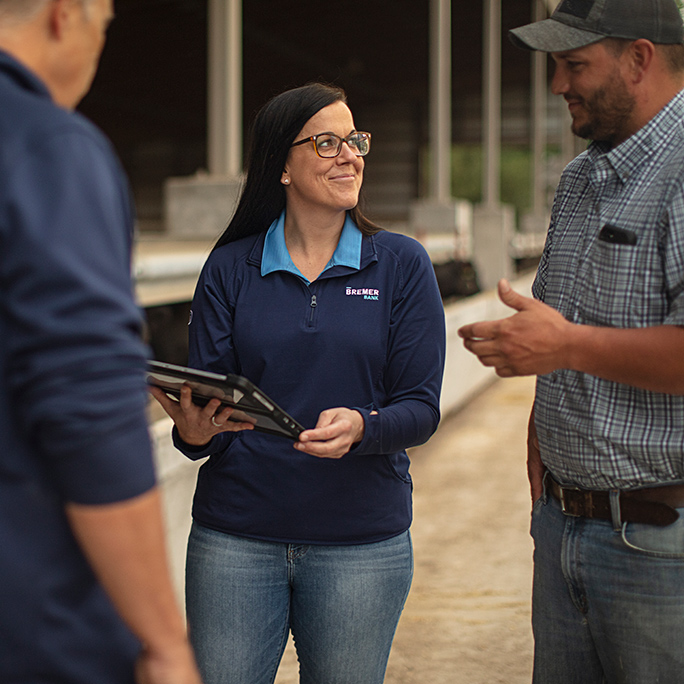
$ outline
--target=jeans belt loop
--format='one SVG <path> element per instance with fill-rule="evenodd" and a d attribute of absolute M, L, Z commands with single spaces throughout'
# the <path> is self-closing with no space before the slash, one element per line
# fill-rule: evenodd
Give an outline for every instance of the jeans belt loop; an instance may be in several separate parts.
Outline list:
<path fill-rule="evenodd" d="M 614 532 L 620 532 L 622 528 L 622 521 L 620 501 L 620 490 L 610 490 L 609 496 L 610 508 Z"/>

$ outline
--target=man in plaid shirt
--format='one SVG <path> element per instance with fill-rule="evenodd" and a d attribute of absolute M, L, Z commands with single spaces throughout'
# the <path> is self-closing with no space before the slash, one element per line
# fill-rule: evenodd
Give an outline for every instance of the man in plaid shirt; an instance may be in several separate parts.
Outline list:
<path fill-rule="evenodd" d="M 501 300 L 518 312 L 503 320 L 470 324 L 460 330 L 465 346 L 503 377 L 536 374 L 539 380 L 529 427 L 528 464 L 533 500 L 532 532 L 535 542 L 533 621 L 535 641 L 535 682 L 562 684 L 684 682 L 684 91 L 684 52 L 682 19 L 674 0 L 563 0 L 549 19 L 513 30 L 510 37 L 518 46 L 551 53 L 556 67 L 551 89 L 568 101 L 574 134 L 593 141 L 565 170 L 556 194 L 547 241 L 533 289 L 534 300 L 515 293 L 504 280 L 498 285 Z"/>

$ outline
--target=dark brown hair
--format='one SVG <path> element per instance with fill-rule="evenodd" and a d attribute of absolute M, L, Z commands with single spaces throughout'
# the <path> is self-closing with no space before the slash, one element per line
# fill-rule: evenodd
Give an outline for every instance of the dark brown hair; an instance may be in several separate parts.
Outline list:
<path fill-rule="evenodd" d="M 219 238 L 214 248 L 256 233 L 267 230 L 285 208 L 285 190 L 280 180 L 292 143 L 310 118 L 323 108 L 339 101 L 346 103 L 346 95 L 341 88 L 320 83 L 313 83 L 280 93 L 265 104 L 257 114 L 252 127 L 246 177 L 236 211 L 227 228 Z M 347 212 L 364 235 L 373 235 L 382 229 L 365 217 L 358 206 Z"/>

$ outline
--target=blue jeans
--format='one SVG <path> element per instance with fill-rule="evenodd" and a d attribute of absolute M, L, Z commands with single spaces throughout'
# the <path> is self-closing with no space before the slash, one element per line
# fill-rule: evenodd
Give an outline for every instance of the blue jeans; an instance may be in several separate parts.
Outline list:
<path fill-rule="evenodd" d="M 533 509 L 531 530 L 534 541 L 533 629 L 535 639 L 534 684 L 674 684 L 684 681 L 684 509 L 679 509 L 680 519 L 668 527 L 629 523 L 615 525 L 610 521 L 568 517 L 562 513 L 559 502 L 549 494 L 537 501 Z"/>
<path fill-rule="evenodd" d="M 379 543 L 345 546 L 299 545 L 267 542 L 234 536 L 204 528 L 195 523 L 190 534 L 186 575 L 186 596 L 189 631 L 205 684 L 272 684 L 291 629 L 299 659 L 301 684 L 380 684 L 383 680 L 392 641 L 411 583 L 413 568 L 411 540 L 408 532 Z"/>

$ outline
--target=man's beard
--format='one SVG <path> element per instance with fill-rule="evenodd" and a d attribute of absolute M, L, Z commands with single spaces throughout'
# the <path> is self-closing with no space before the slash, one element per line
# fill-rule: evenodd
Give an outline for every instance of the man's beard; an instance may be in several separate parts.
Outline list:
<path fill-rule="evenodd" d="M 624 82 L 619 76 L 613 82 L 598 89 L 587 99 L 582 98 L 582 106 L 589 119 L 582 123 L 577 123 L 573 119 L 572 132 L 579 137 L 595 141 L 603 141 L 613 144 L 617 141 L 621 142 L 627 137 L 628 125 L 636 104 L 635 99 L 628 91 Z"/>

